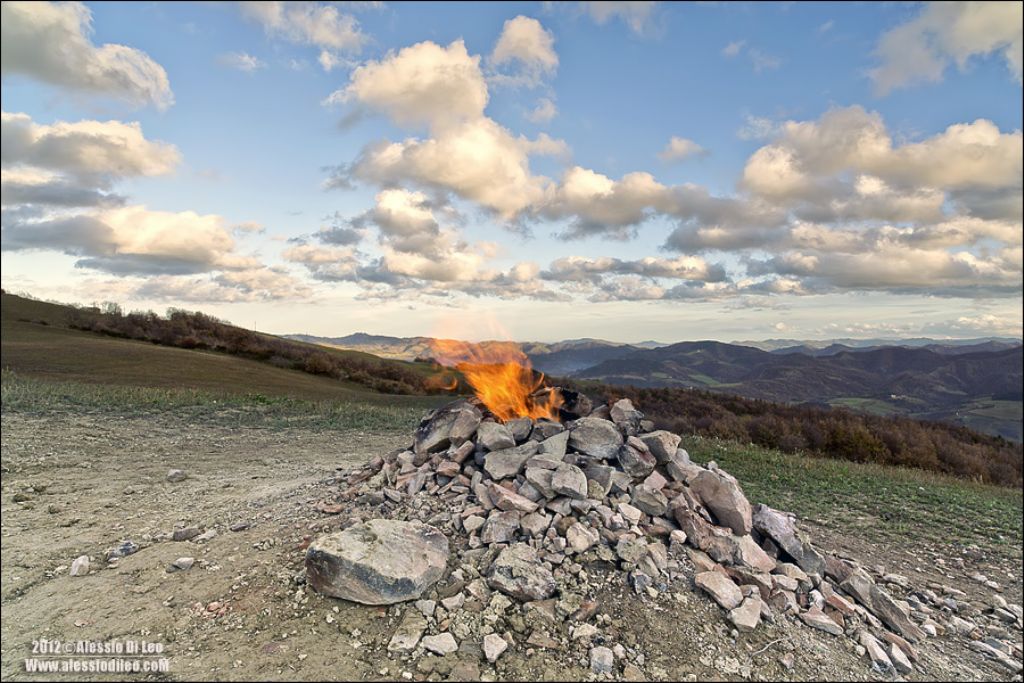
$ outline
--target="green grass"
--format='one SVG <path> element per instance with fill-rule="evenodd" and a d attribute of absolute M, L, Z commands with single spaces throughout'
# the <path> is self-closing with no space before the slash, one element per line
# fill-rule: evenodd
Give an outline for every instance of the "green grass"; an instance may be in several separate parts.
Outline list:
<path fill-rule="evenodd" d="M 901 410 L 882 400 L 869 398 L 855 397 L 841 397 L 828 400 L 829 405 L 835 407 L 844 407 L 852 410 L 856 410 L 877 415 L 885 416 L 899 414 Z"/>
<path fill-rule="evenodd" d="M 972 544 L 1019 559 L 1024 531 L 1022 490 L 979 484 L 923 471 L 788 454 L 747 445 L 697 437 L 684 437 L 683 445 L 697 463 L 713 460 L 738 478 L 750 500 L 793 512 L 801 518 L 820 521 L 849 533 L 880 542 L 923 541 L 936 545 Z"/>
<path fill-rule="evenodd" d="M 368 395 L 344 400 L 313 400 L 284 396 L 270 396 L 259 393 L 232 393 L 199 389 L 108 385 L 69 381 L 55 381 L 25 377 L 4 368 L 0 388 L 3 412 L 46 416 L 61 413 L 94 413 L 115 416 L 142 417 L 169 414 L 188 422 L 276 429 L 295 428 L 346 430 L 411 430 L 426 411 L 452 398 L 450 397 L 413 397 Z"/>

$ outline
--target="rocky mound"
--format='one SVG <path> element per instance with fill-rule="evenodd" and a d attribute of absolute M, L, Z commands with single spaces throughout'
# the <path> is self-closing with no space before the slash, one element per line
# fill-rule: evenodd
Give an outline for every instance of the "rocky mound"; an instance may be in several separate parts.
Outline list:
<path fill-rule="evenodd" d="M 307 568 L 314 588 L 329 595 L 352 596 L 367 604 L 385 604 L 421 597 L 438 578 L 438 537 L 426 528 L 405 529 L 403 518 L 425 522 L 448 537 L 450 576 L 446 587 L 430 591 L 439 599 L 419 599 L 407 610 L 388 648 L 391 652 L 449 654 L 472 640 L 491 663 L 510 647 L 559 648 L 562 622 L 570 621 L 572 639 L 589 642 L 598 628 L 588 623 L 597 612 L 591 579 L 598 568 L 614 569 L 640 598 L 654 599 L 678 582 L 686 582 L 719 605 L 736 632 L 750 632 L 763 622 L 798 623 L 844 639 L 877 671 L 908 674 L 917 658 L 914 644 L 949 629 L 969 629 L 976 649 L 1019 675 L 1021 668 L 1012 647 L 956 615 L 956 590 L 939 585 L 914 590 L 903 577 L 872 572 L 852 559 L 822 554 L 799 529 L 792 514 L 749 503 L 738 481 L 711 461 L 706 467 L 691 462 L 677 435 L 654 427 L 628 400 L 593 408 L 585 396 L 564 392 L 563 421 L 520 419 L 499 423 L 474 401 L 456 401 L 425 416 L 410 447 L 376 458 L 343 478 L 347 487 L 335 503 L 379 506 L 389 516 L 316 541 L 309 549 Z M 594 640 L 589 650 L 589 665 L 595 674 L 642 678 L 638 659 Z M 983 616 L 998 626 L 1021 629 L 1021 607 L 1004 603 L 995 605 Z M 493 626 L 500 621 L 514 627 L 500 635 Z M 515 628 L 528 620 L 541 628 Z"/>

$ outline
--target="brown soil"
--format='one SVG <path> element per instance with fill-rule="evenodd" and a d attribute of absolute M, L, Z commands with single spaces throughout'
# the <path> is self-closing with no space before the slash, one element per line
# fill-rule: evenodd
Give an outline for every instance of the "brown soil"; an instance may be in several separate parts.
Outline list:
<path fill-rule="evenodd" d="M 170 416 L 115 419 L 73 413 L 46 416 L 2 415 L 2 679 L 37 680 L 23 668 L 34 639 L 84 640 L 139 639 L 165 643 L 171 672 L 130 677 L 135 679 L 200 680 L 257 679 L 349 680 L 410 678 L 440 680 L 478 671 L 485 680 L 590 679 L 586 644 L 569 641 L 567 624 L 560 626 L 564 650 L 527 649 L 528 627 L 494 667 L 469 650 L 445 657 L 423 656 L 414 661 L 388 655 L 385 648 L 406 606 L 371 608 L 319 596 L 295 580 L 302 572 L 303 538 L 341 526 L 345 520 L 319 512 L 315 504 L 336 494 L 331 475 L 407 442 L 404 434 L 238 428 L 189 424 Z M 622 643 L 648 679 L 681 680 L 818 680 L 881 679 L 854 650 L 854 643 L 791 622 L 762 626 L 755 633 L 733 636 L 721 610 L 682 581 L 656 600 L 632 594 L 619 572 L 587 567 L 609 623 L 600 632 L 606 644 Z M 830 533 L 844 512 L 836 510 L 836 519 L 804 524 L 820 545 L 909 576 L 915 586 L 932 581 L 963 589 L 977 606 L 986 606 L 990 591 L 967 578 L 979 571 L 1000 582 L 1008 602 L 1021 603 L 1020 567 L 1009 558 L 946 558 L 941 565 L 928 547 L 886 548 L 864 539 Z M 918 646 L 921 659 L 907 679 L 1010 680 L 1012 674 L 968 648 L 966 639 L 948 634 Z M 216 530 L 219 535 L 205 543 L 149 540 L 180 525 Z M 110 567 L 104 553 L 128 538 L 143 547 Z M 93 571 L 86 577 L 69 577 L 68 565 L 81 554 L 91 555 Z M 167 565 L 182 555 L 197 559 L 189 571 L 168 574 Z M 165 481 L 168 468 L 184 468 L 190 477 L 179 484 Z M 788 670 L 779 661 L 789 651 L 796 664 Z M 246 521 L 249 528 L 232 533 L 228 527 Z"/>

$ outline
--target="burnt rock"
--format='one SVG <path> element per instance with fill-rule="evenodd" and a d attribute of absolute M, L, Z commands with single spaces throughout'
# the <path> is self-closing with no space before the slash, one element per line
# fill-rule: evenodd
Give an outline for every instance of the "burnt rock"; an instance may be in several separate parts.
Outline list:
<path fill-rule="evenodd" d="M 643 479 L 653 471 L 657 462 L 644 442 L 631 435 L 618 450 L 618 460 L 624 472 L 634 479 Z"/>
<path fill-rule="evenodd" d="M 590 415 L 593 408 L 591 400 L 584 394 L 566 389 L 559 389 L 563 402 L 559 409 L 559 417 L 564 421 L 572 421 Z"/>
<path fill-rule="evenodd" d="M 477 407 L 463 400 L 459 400 L 446 405 L 429 414 L 420 424 L 415 433 L 414 452 L 420 454 L 440 452 L 452 445 L 459 446 L 475 433 L 482 420 L 482 414 Z"/>

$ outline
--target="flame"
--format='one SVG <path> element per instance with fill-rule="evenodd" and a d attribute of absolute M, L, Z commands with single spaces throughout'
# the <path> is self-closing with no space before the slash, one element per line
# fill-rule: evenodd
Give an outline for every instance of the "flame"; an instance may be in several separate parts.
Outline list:
<path fill-rule="evenodd" d="M 562 402 L 560 393 L 550 387 L 543 391 L 544 374 L 533 372 L 530 361 L 519 345 L 513 342 L 484 342 L 479 344 L 454 340 L 436 339 L 431 342 L 432 353 L 439 364 L 454 368 L 462 374 L 473 389 L 478 399 L 502 422 L 519 417 L 542 418 L 558 420 L 558 409 Z"/>

